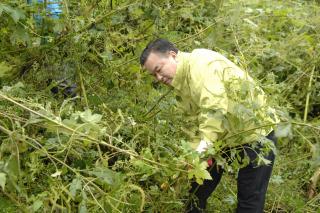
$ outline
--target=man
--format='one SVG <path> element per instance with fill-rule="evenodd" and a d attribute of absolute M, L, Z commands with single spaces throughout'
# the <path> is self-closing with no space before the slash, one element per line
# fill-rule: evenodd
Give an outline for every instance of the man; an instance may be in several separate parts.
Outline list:
<path fill-rule="evenodd" d="M 241 162 L 247 156 L 250 160 L 248 165 L 240 169 L 238 175 L 238 197 L 237 212 L 263 212 L 266 191 L 272 170 L 274 159 L 274 153 L 268 150 L 263 157 L 271 162 L 267 165 L 257 165 L 258 154 L 262 153 L 266 141 L 276 141 L 271 127 L 273 123 L 277 122 L 273 109 L 267 106 L 264 93 L 247 73 L 219 53 L 204 49 L 197 49 L 189 53 L 179 51 L 172 43 L 164 39 L 158 39 L 148 44 L 140 56 L 140 63 L 146 69 L 159 81 L 173 87 L 179 97 L 180 107 L 192 117 L 196 117 L 197 126 L 200 139 L 191 145 L 199 154 L 205 151 L 216 141 L 222 141 L 230 147 L 240 147 Z M 205 180 L 202 186 L 193 181 L 190 193 L 197 198 L 194 202 L 187 202 L 187 212 L 203 212 L 208 198 L 220 181 L 223 169 L 215 163 L 208 168 L 213 180 Z M 229 150 L 225 151 L 224 157 L 228 158 Z M 255 141 L 259 143 L 254 146 L 249 145 Z"/>

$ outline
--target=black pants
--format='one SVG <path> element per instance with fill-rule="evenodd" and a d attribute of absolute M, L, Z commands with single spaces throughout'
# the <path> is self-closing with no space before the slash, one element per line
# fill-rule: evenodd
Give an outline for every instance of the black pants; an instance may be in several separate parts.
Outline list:
<path fill-rule="evenodd" d="M 250 163 L 245 167 L 240 169 L 238 175 L 237 184 L 238 190 L 237 197 L 238 201 L 236 213 L 262 213 L 263 211 L 265 200 L 265 196 L 267 189 L 272 170 L 275 157 L 274 153 L 271 150 L 268 155 L 263 157 L 271 161 L 270 165 L 257 166 L 255 162 L 252 162 L 257 158 L 257 154 L 260 153 L 261 146 L 254 149 L 248 145 L 243 147 L 243 151 L 239 154 L 243 156 L 246 154 L 250 159 Z M 219 183 L 221 179 L 223 173 L 223 169 L 214 164 L 207 170 L 211 173 L 212 180 L 204 180 L 204 184 L 200 185 L 195 182 L 192 183 L 190 193 L 191 196 L 189 200 L 188 200 L 186 212 L 190 213 L 194 213 L 203 212 L 206 206 L 207 200 L 211 194 L 215 189 Z M 276 139 L 273 132 L 272 132 L 266 137 L 271 140 L 276 144 Z M 195 196 L 196 199 L 191 198 Z"/>

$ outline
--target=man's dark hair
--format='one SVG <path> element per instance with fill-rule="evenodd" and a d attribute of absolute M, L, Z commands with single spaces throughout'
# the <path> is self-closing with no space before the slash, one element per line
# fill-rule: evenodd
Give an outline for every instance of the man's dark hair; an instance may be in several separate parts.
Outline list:
<path fill-rule="evenodd" d="M 143 66 L 145 63 L 151 52 L 158 53 L 166 53 L 169 51 L 173 51 L 176 53 L 178 53 L 178 49 L 176 48 L 174 44 L 165 39 L 159 38 L 149 43 L 143 51 L 140 57 L 140 64 Z"/>

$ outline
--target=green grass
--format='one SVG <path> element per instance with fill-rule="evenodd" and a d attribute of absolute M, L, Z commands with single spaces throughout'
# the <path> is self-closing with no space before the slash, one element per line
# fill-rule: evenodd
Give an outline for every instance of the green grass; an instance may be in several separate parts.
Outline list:
<path fill-rule="evenodd" d="M 15 210 L 17 210 L 15 205 L 9 200 L 5 198 L 1 193 L 0 196 L 0 212 L 3 213 L 12 213 L 17 211 Z"/>

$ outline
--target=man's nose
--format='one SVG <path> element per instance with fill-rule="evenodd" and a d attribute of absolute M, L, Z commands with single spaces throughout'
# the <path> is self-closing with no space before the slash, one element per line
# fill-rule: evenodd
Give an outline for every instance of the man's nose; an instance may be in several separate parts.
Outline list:
<path fill-rule="evenodd" d="M 163 80 L 162 79 L 162 76 L 161 75 L 157 73 L 156 75 L 156 79 L 159 81 Z"/>

